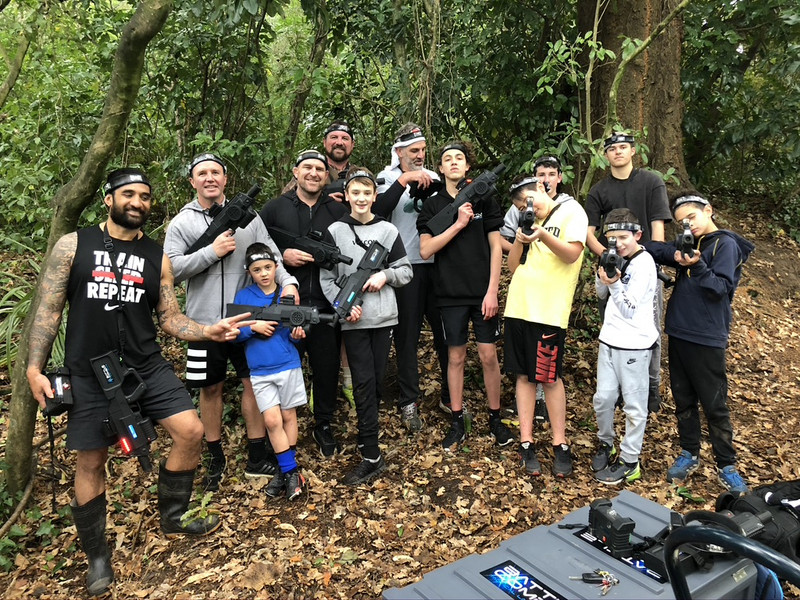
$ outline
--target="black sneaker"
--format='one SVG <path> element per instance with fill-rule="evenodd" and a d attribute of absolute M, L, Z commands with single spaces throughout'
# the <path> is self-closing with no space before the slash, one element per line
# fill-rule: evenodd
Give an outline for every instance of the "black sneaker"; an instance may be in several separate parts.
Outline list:
<path fill-rule="evenodd" d="M 463 420 L 452 421 L 450 429 L 442 442 L 442 446 L 445 450 L 450 451 L 451 447 L 464 441 L 466 436 Z"/>
<path fill-rule="evenodd" d="M 340 451 L 340 447 L 334 437 L 331 429 L 329 425 L 323 425 L 321 426 L 317 426 L 313 431 L 312 435 L 319 447 L 321 455 L 325 458 L 332 457 Z"/>
<path fill-rule="evenodd" d="M 514 438 L 507 426 L 502 421 L 499 417 L 495 418 L 490 418 L 489 426 L 491 435 L 495 442 L 500 447 L 504 447 L 513 442 Z"/>
<path fill-rule="evenodd" d="M 571 474 L 573 469 L 573 463 L 569 445 L 564 444 L 560 444 L 553 447 L 554 449 L 554 453 L 553 474 L 557 477 L 563 478 Z"/>
<path fill-rule="evenodd" d="M 220 482 L 224 477 L 224 473 L 226 466 L 226 460 L 224 456 L 220 458 L 212 456 L 209 462 L 203 482 L 203 487 L 205 491 L 218 491 Z"/>
<path fill-rule="evenodd" d="M 286 499 L 290 501 L 302 494 L 305 488 L 305 479 L 300 472 L 298 468 L 296 470 L 284 476 L 285 480 L 285 485 Z"/>
<path fill-rule="evenodd" d="M 600 442 L 598 450 L 592 460 L 591 468 L 595 472 L 601 471 L 610 465 L 617 454 L 617 451 L 615 447 L 604 442 Z"/>
<path fill-rule="evenodd" d="M 278 471 L 266 487 L 266 494 L 270 497 L 274 498 L 280 496 L 284 492 L 286 479 L 286 475 L 282 472 Z"/>
<path fill-rule="evenodd" d="M 248 460 L 245 471 L 245 476 L 248 478 L 271 478 L 279 472 L 276 456 L 272 455 L 257 463 L 254 463 Z"/>
<path fill-rule="evenodd" d="M 521 464 L 525 471 L 533 476 L 537 476 L 541 475 L 541 467 L 537 457 L 534 445 L 530 442 L 525 442 L 520 445 L 520 454 Z"/>
<path fill-rule="evenodd" d="M 386 463 L 382 456 L 375 462 L 365 459 L 363 459 L 353 470 L 346 474 L 343 480 L 344 485 L 355 486 L 366 482 L 381 473 L 386 469 Z"/>

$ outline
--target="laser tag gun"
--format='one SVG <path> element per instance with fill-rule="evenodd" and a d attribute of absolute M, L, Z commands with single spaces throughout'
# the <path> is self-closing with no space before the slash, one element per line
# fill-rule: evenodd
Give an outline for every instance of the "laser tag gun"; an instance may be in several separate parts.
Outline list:
<path fill-rule="evenodd" d="M 621 271 L 624 267 L 625 259 L 618 254 L 617 247 L 616 238 L 610 237 L 608 240 L 609 246 L 601 256 L 599 263 L 600 268 L 604 269 L 606 275 L 610 280 L 617 276 L 617 268 Z"/>
<path fill-rule="evenodd" d="M 598 499 L 590 504 L 589 517 L 589 528 L 591 535 L 600 540 L 607 546 L 613 558 L 631 557 L 633 550 L 631 536 L 635 527 L 635 522 L 630 518 L 620 516 L 612 506 L 611 500 L 606 499 Z"/>
<path fill-rule="evenodd" d="M 339 277 L 335 283 L 341 288 L 333 303 L 333 309 L 342 321 L 346 319 L 353 307 L 361 305 L 364 293 L 363 288 L 370 276 L 381 269 L 389 253 L 388 249 L 376 241 L 373 241 L 357 266 L 357 270 L 349 275 Z"/>
<path fill-rule="evenodd" d="M 252 207 L 255 201 L 255 197 L 260 193 L 261 189 L 256 183 L 247 193 L 239 193 L 223 206 L 214 204 L 209 211 L 212 221 L 204 233 L 186 250 L 185 254 L 191 254 L 211 244 L 218 236 L 226 231 L 245 227 L 258 215 Z"/>
<path fill-rule="evenodd" d="M 315 263 L 321 268 L 329 270 L 333 269 L 336 264 L 341 263 L 349 265 L 353 263 L 352 258 L 342 254 L 336 245 L 324 241 L 322 232 L 310 230 L 305 236 L 298 236 L 280 228 L 269 226 L 268 230 L 270 235 L 280 247 L 294 248 L 311 254 Z"/>
<path fill-rule="evenodd" d="M 506 169 L 505 165 L 501 163 L 492 171 L 482 173 L 459 191 L 454 201 L 441 210 L 428 221 L 427 226 L 434 236 L 439 235 L 452 225 L 455 221 L 459 207 L 469 202 L 475 208 L 481 201 L 489 198 L 496 193 L 495 185 L 499 177 Z"/>
<path fill-rule="evenodd" d="M 690 229 L 690 223 L 688 219 L 683 219 L 682 224 L 683 230 L 676 235 L 676 246 L 684 258 L 688 255 L 689 259 L 694 256 L 694 247 L 695 239 Z"/>
<path fill-rule="evenodd" d="M 277 322 L 287 327 L 303 327 L 323 323 L 333 324 L 337 318 L 333 315 L 320 313 L 317 307 L 294 305 L 294 296 L 288 295 L 279 299 L 279 303 L 265 307 L 235 304 L 227 304 L 226 311 L 226 318 L 250 311 L 252 319 Z"/>
<path fill-rule="evenodd" d="M 535 214 L 533 206 L 533 200 L 529 197 L 527 201 L 527 206 L 522 212 L 520 219 L 520 225 L 522 229 L 522 233 L 526 235 L 531 235 L 533 232 L 533 226 L 535 222 Z"/>
<path fill-rule="evenodd" d="M 144 417 L 138 409 L 138 400 L 146 390 L 146 385 L 139 374 L 133 368 L 124 368 L 116 351 L 111 351 L 90 360 L 95 375 L 105 395 L 109 401 L 109 415 L 104 423 L 109 434 L 118 436 L 120 447 L 124 455 L 137 457 L 144 471 L 149 472 L 153 470 L 149 454 L 150 443 L 158 438 L 152 422 L 148 417 Z M 123 386 L 130 388 L 132 384 L 134 389 L 128 394 L 125 393 Z"/>

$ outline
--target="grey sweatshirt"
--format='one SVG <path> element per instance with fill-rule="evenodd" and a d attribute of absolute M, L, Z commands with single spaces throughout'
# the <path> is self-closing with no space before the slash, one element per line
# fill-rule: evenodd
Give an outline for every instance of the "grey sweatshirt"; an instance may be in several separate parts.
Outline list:
<path fill-rule="evenodd" d="M 413 279 L 413 271 L 397 228 L 392 224 L 380 217 L 376 217 L 367 224 L 362 224 L 348 215 L 329 226 L 328 233 L 341 252 L 353 259 L 353 265 L 338 264 L 334 270 L 320 270 L 320 281 L 323 292 L 328 300 L 333 303 L 340 289 L 334 282 L 339 276 L 353 274 L 366 251 L 356 240 L 356 234 L 367 248 L 374 240 L 390 250 L 382 272 L 386 274 L 386 284 L 377 292 L 368 292 L 363 295 L 362 316 L 356 323 L 342 322 L 342 330 L 367 329 L 393 326 L 398 323 L 398 313 L 394 289 L 408 284 Z"/>
<path fill-rule="evenodd" d="M 225 304 L 232 303 L 237 291 L 251 284 L 252 280 L 245 269 L 246 250 L 251 243 L 262 242 L 269 246 L 278 258 L 276 280 L 279 286 L 297 285 L 297 280 L 283 268 L 280 251 L 270 237 L 262 220 L 257 217 L 244 228 L 235 231 L 236 251 L 220 260 L 210 245 L 188 255 L 184 253 L 207 229 L 212 219 L 195 198 L 184 207 L 168 225 L 163 249 L 171 260 L 176 284 L 186 280 L 186 315 L 202 324 L 214 324 L 225 316 Z"/>

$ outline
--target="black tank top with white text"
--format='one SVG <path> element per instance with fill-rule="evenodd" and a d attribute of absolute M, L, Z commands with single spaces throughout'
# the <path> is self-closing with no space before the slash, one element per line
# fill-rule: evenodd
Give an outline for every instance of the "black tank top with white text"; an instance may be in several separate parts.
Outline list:
<path fill-rule="evenodd" d="M 72 374 L 92 375 L 90 359 L 119 348 L 119 335 L 117 317 L 119 302 L 118 285 L 110 260 L 109 253 L 105 250 L 102 229 L 97 226 L 79 230 L 76 250 L 69 278 L 67 296 L 69 303 L 66 338 L 66 365 Z M 163 248 L 145 235 L 137 240 L 125 241 L 112 238 L 122 282 L 122 299 L 124 303 L 124 327 L 126 331 L 124 358 L 127 366 L 146 371 L 163 359 L 157 342 L 153 313 L 158 304 Z"/>

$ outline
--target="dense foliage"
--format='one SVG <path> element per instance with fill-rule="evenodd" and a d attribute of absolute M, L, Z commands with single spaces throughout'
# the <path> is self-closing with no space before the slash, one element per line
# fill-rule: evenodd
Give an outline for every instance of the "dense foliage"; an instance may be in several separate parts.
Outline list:
<path fill-rule="evenodd" d="M 195 152 L 212 148 L 229 160 L 233 190 L 259 179 L 266 197 L 278 191 L 289 177 L 290 156 L 306 147 L 319 145 L 323 129 L 334 117 L 351 121 L 357 133 L 356 160 L 378 170 L 388 161 L 390 142 L 397 127 L 408 119 L 424 124 L 434 147 L 457 135 L 477 141 L 482 167 L 504 160 L 515 171 L 539 153 L 556 151 L 568 159 L 567 181 L 581 182 L 580 167 L 596 156 L 584 137 L 583 88 L 587 59 L 607 64 L 616 59 L 576 26 L 578 0 L 507 2 L 491 0 L 470 3 L 424 0 L 370 2 L 310 0 L 177 0 L 165 28 L 150 47 L 139 101 L 114 162 L 143 165 L 157 184 L 159 205 L 151 225 L 156 228 L 185 202 L 189 192 L 183 169 Z M 797 71 L 800 11 L 778 0 L 753 3 L 694 1 L 685 15 L 684 56 L 685 148 L 689 173 L 702 189 L 769 197 L 775 214 L 800 229 L 800 203 L 795 163 L 800 151 L 800 84 Z M 0 223 L 8 237 L 41 249 L 55 191 L 72 177 L 90 141 L 102 107 L 110 65 L 121 28 L 135 7 L 132 2 L 21 0 L 7 5 L 0 13 L 0 39 L 6 64 L 0 70 L 4 78 L 22 35 L 31 41 L 21 72 L 0 111 L 0 195 L 5 201 Z M 87 221 L 95 220 L 100 198 L 84 215 Z"/>

